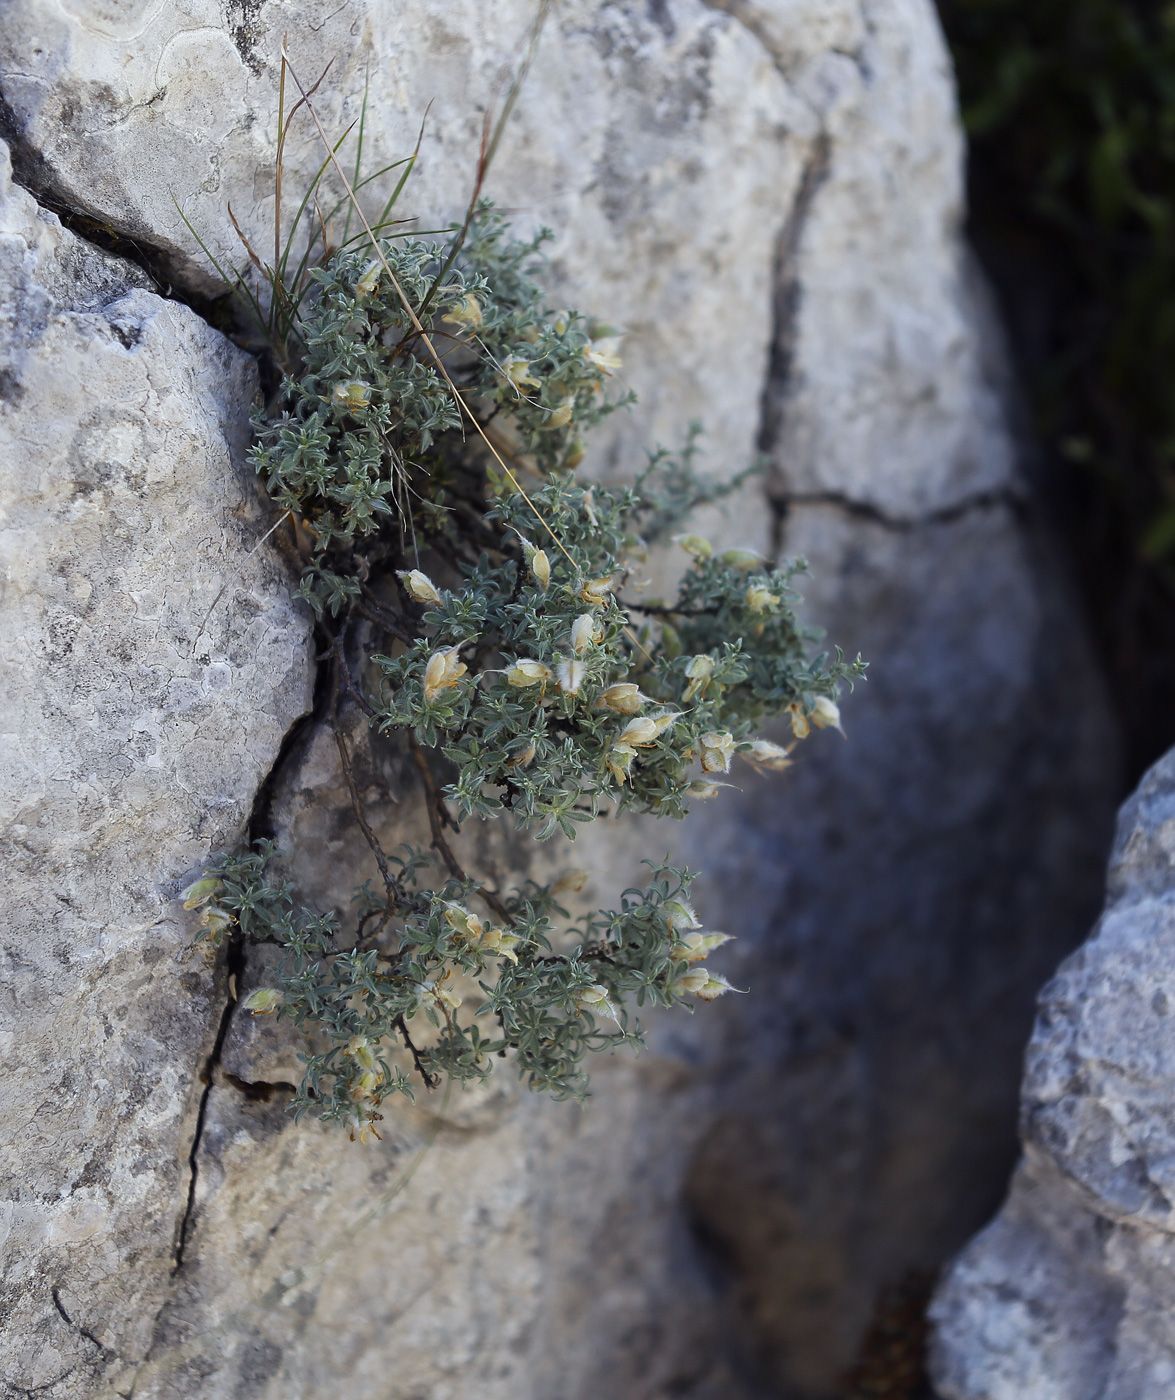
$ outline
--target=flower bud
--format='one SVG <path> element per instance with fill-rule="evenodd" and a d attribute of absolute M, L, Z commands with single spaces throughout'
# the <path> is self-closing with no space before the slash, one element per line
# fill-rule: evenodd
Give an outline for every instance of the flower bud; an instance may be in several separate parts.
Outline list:
<path fill-rule="evenodd" d="M 688 534 L 673 535 L 672 540 L 688 553 L 698 559 L 710 558 L 713 554 L 713 547 L 709 541 L 695 534 Z"/>
<path fill-rule="evenodd" d="M 581 464 L 585 456 L 585 448 L 582 440 L 577 438 L 571 444 L 563 461 L 563 467 L 568 470 L 573 470 Z"/>
<path fill-rule="evenodd" d="M 445 905 L 444 919 L 459 936 L 468 936 L 473 925 L 477 926 L 478 933 L 480 933 L 480 920 L 461 905 L 454 902 L 450 902 Z"/>
<path fill-rule="evenodd" d="M 748 570 L 754 568 L 761 562 L 762 556 L 756 551 L 746 549 L 734 548 L 725 551 L 719 556 L 720 562 L 731 568 L 742 570 Z"/>
<path fill-rule="evenodd" d="M 810 715 L 811 722 L 819 728 L 832 727 L 841 730 L 841 718 L 839 708 L 835 702 L 826 696 L 818 696 L 814 699 Z"/>
<path fill-rule="evenodd" d="M 371 1042 L 365 1036 L 355 1035 L 349 1041 L 344 1052 L 347 1057 L 354 1059 L 364 1070 L 371 1070 L 375 1068 L 375 1056 Z"/>
<path fill-rule="evenodd" d="M 531 555 L 528 562 L 532 575 L 541 588 L 546 588 L 550 579 L 550 564 L 547 554 L 541 549 L 536 549 Z"/>
<path fill-rule="evenodd" d="M 810 730 L 810 725 L 802 707 L 798 702 L 794 702 L 787 707 L 793 733 L 796 738 L 801 740 L 809 736 Z"/>
<path fill-rule="evenodd" d="M 667 622 L 661 622 L 661 649 L 668 660 L 675 660 L 683 654 L 683 645 L 677 629 Z"/>
<path fill-rule="evenodd" d="M 282 1003 L 283 999 L 281 992 L 271 988 L 260 988 L 251 993 L 241 1004 L 243 1009 L 249 1011 L 255 1015 L 264 1015 L 273 1013 Z"/>
<path fill-rule="evenodd" d="M 376 1096 L 375 1092 L 379 1086 L 382 1076 L 373 1070 L 367 1070 L 351 1083 L 348 1090 L 349 1096 L 353 1102 L 358 1103 Z"/>
<path fill-rule="evenodd" d="M 691 798 L 701 800 L 708 800 L 716 796 L 720 789 L 732 787 L 734 785 L 703 779 L 693 779 L 684 789 L 686 795 Z"/>
<path fill-rule="evenodd" d="M 219 939 L 220 935 L 229 929 L 233 922 L 233 917 L 230 912 L 221 907 L 214 904 L 206 904 L 199 922 L 201 927 L 207 930 L 208 935 L 214 940 Z"/>
<path fill-rule="evenodd" d="M 188 886 L 181 894 L 184 910 L 190 910 L 196 908 L 208 902 L 222 887 L 222 883 L 218 876 L 205 876 Z"/>
<path fill-rule="evenodd" d="M 670 929 L 676 933 L 682 930 L 700 928 L 701 924 L 691 904 L 683 898 L 667 901 L 662 907 L 662 912 Z"/>
<path fill-rule="evenodd" d="M 413 599 L 419 602 L 427 602 L 438 603 L 442 601 L 440 593 L 427 575 L 416 568 L 409 571 L 398 570 L 398 575 L 404 582 L 406 588 Z"/>

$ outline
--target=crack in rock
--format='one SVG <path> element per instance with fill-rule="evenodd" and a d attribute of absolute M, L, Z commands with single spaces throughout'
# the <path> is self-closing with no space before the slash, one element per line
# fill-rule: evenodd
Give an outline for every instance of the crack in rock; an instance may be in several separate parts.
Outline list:
<path fill-rule="evenodd" d="M 155 292 L 164 299 L 183 304 L 220 333 L 230 335 L 237 329 L 233 315 L 231 293 L 227 288 L 221 296 L 209 297 L 177 281 L 167 250 L 113 226 L 103 218 L 80 208 L 66 196 L 53 166 L 27 139 L 15 111 L 0 91 L 0 138 L 9 146 L 13 181 L 34 198 L 40 207 L 54 214 L 64 227 L 85 243 L 134 265 L 146 273 Z"/>
<path fill-rule="evenodd" d="M 904 532 L 957 521 L 973 511 L 1003 507 L 1020 514 L 1028 504 L 1028 494 L 1011 486 L 974 493 L 952 504 L 914 516 L 897 516 L 884 511 L 874 504 L 857 500 L 841 492 L 827 491 L 808 493 L 770 492 L 769 498 L 780 531 L 792 507 L 829 506 L 839 509 L 852 516 L 872 522 L 892 531 Z"/>

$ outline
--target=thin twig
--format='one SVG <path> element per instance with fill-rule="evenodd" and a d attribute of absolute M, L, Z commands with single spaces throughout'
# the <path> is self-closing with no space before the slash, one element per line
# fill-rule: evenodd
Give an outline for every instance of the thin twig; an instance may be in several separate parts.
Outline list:
<path fill-rule="evenodd" d="M 439 1078 L 431 1073 L 425 1066 L 422 1060 L 420 1052 L 412 1040 L 410 1036 L 404 1016 L 401 1014 L 395 1018 L 394 1025 L 399 1030 L 406 1047 L 411 1053 L 415 1067 L 426 1085 L 430 1090 L 436 1087 L 439 1082 Z"/>
<path fill-rule="evenodd" d="M 386 856 L 365 815 L 354 777 L 349 753 L 338 717 L 338 688 L 336 684 L 333 688 L 330 717 L 331 725 L 339 752 L 344 775 L 356 819 L 375 858 L 390 902 L 396 907 L 403 902 L 404 896 L 398 880 L 391 873 Z"/>

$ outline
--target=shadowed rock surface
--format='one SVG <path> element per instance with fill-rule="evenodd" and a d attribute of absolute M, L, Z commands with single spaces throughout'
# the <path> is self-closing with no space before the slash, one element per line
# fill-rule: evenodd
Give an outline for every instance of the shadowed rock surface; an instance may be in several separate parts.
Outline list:
<path fill-rule="evenodd" d="M 603 905 L 664 851 L 707 872 L 697 888 L 708 924 L 738 934 L 721 967 L 749 995 L 651 1022 L 647 1054 L 601 1061 L 586 1109 L 521 1094 L 508 1072 L 486 1090 L 389 1110 L 384 1141 L 364 1148 L 284 1111 L 299 1066 L 285 1026 L 238 1015 L 233 997 L 265 979 L 269 949 L 250 948 L 233 970 L 204 966 L 173 894 L 211 851 L 272 831 L 306 900 L 341 907 L 373 869 L 340 789 L 337 752 L 311 703 L 312 642 L 269 545 L 245 561 L 269 520 L 237 470 L 253 391 L 252 363 L 188 309 L 139 288 L 142 274 L 64 233 L 18 189 L 3 208 L 11 274 L 1 355 L 32 356 L 56 399 L 9 401 L 0 418 L 29 501 L 27 534 L 4 536 L 8 574 L 40 610 L 69 588 L 33 550 L 63 556 L 40 461 L 72 483 L 78 403 L 126 405 L 138 428 L 101 457 L 148 484 L 164 462 L 183 479 L 92 506 L 109 597 L 93 665 L 76 651 L 36 664 L 33 613 L 6 613 L 4 662 L 30 696 L 10 727 L 26 749 L 42 723 L 33 692 L 60 708 L 50 728 L 79 764 L 71 793 L 95 778 L 105 807 L 80 819 L 48 816 L 55 865 L 33 850 L 8 984 L 32 1010 L 6 1046 L 16 1249 L 0 1371 L 14 1396 L 275 1397 L 428 1400 L 730 1400 L 834 1395 L 884 1287 L 954 1251 L 995 1207 L 1015 1152 L 1016 1079 L 1036 986 L 1086 928 L 1097 901 L 1114 788 L 1114 745 L 1098 682 L 1009 433 L 1001 350 L 960 241 L 961 145 L 945 48 L 925 0 L 568 2 L 550 19 L 488 188 L 521 227 L 553 224 L 552 295 L 622 323 L 639 409 L 610 426 L 583 470 L 617 478 L 704 416 L 709 470 L 733 473 L 761 450 L 771 475 L 702 522 L 710 537 L 809 557 L 808 616 L 872 662 L 869 682 L 844 704 L 848 735 L 820 734 L 783 779 L 749 775 L 680 827 L 599 822 L 571 849 L 541 856 L 591 870 L 586 900 Z M 266 242 L 281 34 L 301 75 L 336 60 L 320 106 L 330 131 L 355 118 L 368 71 L 371 164 L 405 155 L 433 98 L 411 210 L 448 220 L 464 208 L 485 103 L 535 13 L 524 2 L 78 6 L 9 0 L 0 48 L 0 79 L 20 178 L 80 229 L 161 269 L 190 301 L 216 290 L 171 195 L 218 253 L 237 256 L 224 206 Z M 374 744 L 354 725 L 357 774 L 385 839 L 423 838 L 415 779 L 394 746 Z M 177 739 L 131 684 L 144 621 L 167 642 L 152 674 L 207 707 Z M 46 287 L 85 354 L 29 337 L 25 284 Z M 539 860 L 530 844 L 477 828 L 462 837 L 475 860 L 509 875 Z M 13 769 L 10 842 L 39 827 L 38 793 Z M 321 160 L 311 130 L 294 143 L 289 189 Z M 77 708 L 74 687 L 123 697 L 113 720 Z M 157 550 L 143 582 L 129 569 L 149 540 Z M 107 745 L 100 764 L 85 755 L 90 725 Z M 88 912 L 55 914 L 59 890 Z"/>
<path fill-rule="evenodd" d="M 1157 1400 L 1175 1387 L 1175 1208 L 1175 1137 L 1171 1109 L 1175 1087 L 1175 819 L 1175 753 L 1153 766 L 1122 811 L 1110 864 L 1106 909 L 1089 941 L 1066 961 L 1041 995 L 1037 1021 L 1028 1052 L 1021 1106 L 1025 1153 L 1002 1211 L 957 1259 L 935 1302 L 935 1370 L 942 1393 L 951 1400 L 1005 1400 L 1024 1395 L 1073 1400 Z"/>

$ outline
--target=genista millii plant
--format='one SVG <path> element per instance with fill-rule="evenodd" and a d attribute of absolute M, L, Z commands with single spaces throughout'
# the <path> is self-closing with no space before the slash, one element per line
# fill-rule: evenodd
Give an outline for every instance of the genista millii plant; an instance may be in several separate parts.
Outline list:
<path fill-rule="evenodd" d="M 464 1085 L 488 1077 L 497 1059 L 511 1058 L 532 1089 L 581 1098 L 588 1052 L 641 1041 L 636 1009 L 710 1001 L 731 988 L 705 961 L 728 937 L 702 927 L 689 901 L 690 871 L 655 865 L 646 887 L 624 891 L 617 905 L 573 924 L 559 901 L 580 878 L 500 890 L 460 866 L 445 833 L 467 821 L 507 821 L 539 840 L 573 840 L 581 825 L 622 810 L 675 819 L 718 793 L 736 759 L 762 774 L 787 767 L 790 749 L 757 735 L 765 721 L 787 715 L 794 741 L 839 722 L 838 687 L 863 675 L 863 663 L 814 650 L 817 636 L 797 624 L 793 583 L 803 561 L 776 566 L 747 549 L 718 550 L 688 529 L 687 516 L 745 480 L 718 484 L 696 471 L 696 429 L 680 454 L 653 452 L 630 485 L 606 488 L 576 478 L 590 430 L 633 398 L 614 388 L 621 334 L 573 309 L 552 306 L 540 280 L 546 231 L 520 242 L 479 194 L 486 147 L 477 191 L 464 222 L 435 237 L 407 236 L 389 218 L 411 161 L 377 222 L 362 226 L 350 193 L 317 221 L 317 237 L 291 268 L 294 233 L 270 264 L 251 254 L 269 289 L 266 308 L 239 276 L 283 373 L 270 402 L 257 412 L 251 461 L 302 550 L 299 596 L 313 609 L 330 673 L 329 712 L 357 821 L 373 851 L 381 880 L 358 891 L 354 921 L 301 908 L 291 885 L 270 878 L 271 845 L 226 858 L 184 893 L 211 939 L 276 940 L 286 953 L 273 985 L 246 998 L 249 1011 L 286 1017 L 307 1033 L 304 1076 L 293 1103 L 366 1138 L 389 1096 L 448 1077 Z M 432 848 L 384 852 L 364 813 L 340 715 L 350 705 L 412 754 L 428 810 Z M 673 598 L 644 597 L 638 575 L 655 545 L 677 550 L 684 569 Z"/>

